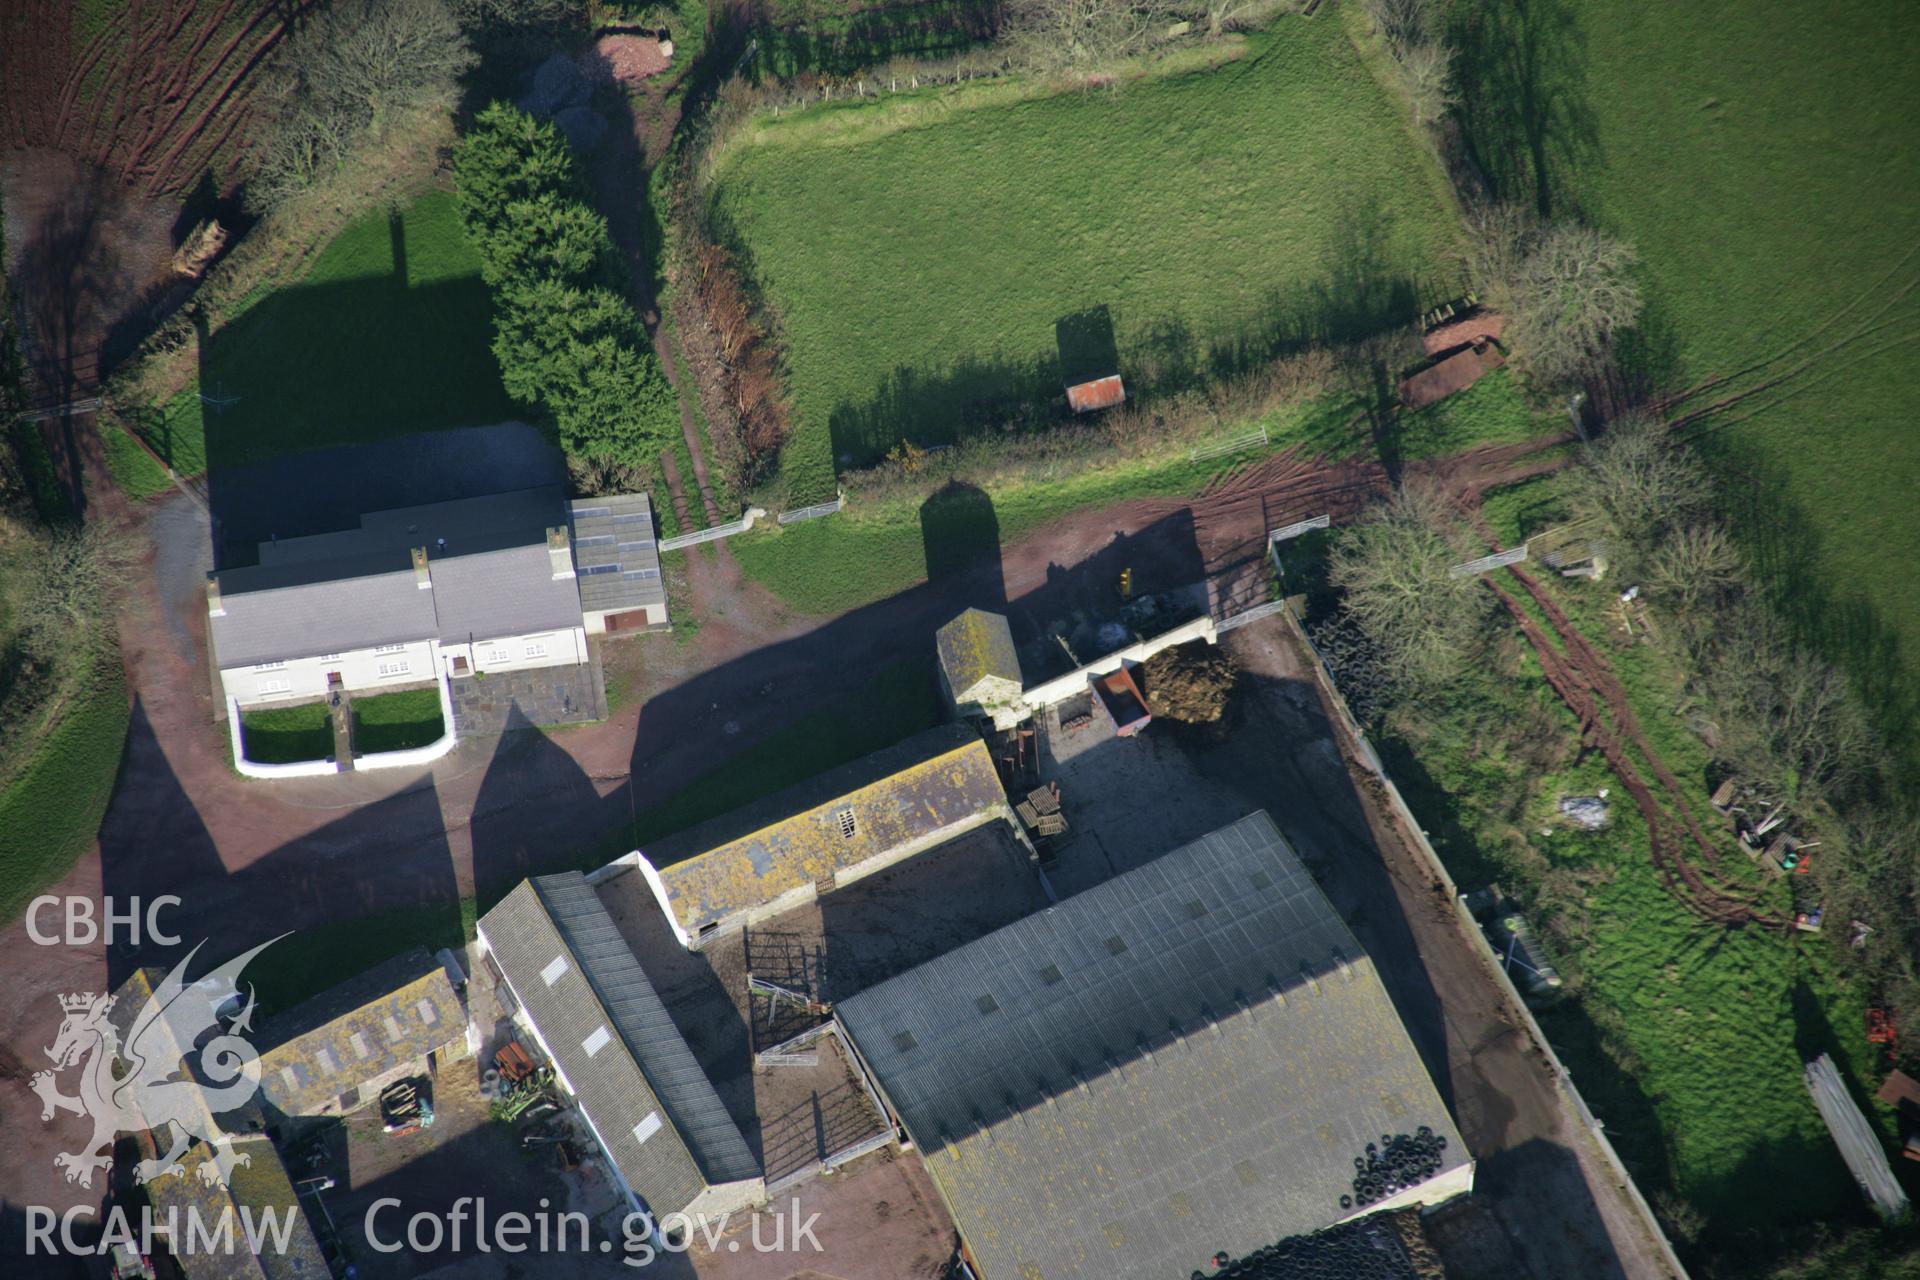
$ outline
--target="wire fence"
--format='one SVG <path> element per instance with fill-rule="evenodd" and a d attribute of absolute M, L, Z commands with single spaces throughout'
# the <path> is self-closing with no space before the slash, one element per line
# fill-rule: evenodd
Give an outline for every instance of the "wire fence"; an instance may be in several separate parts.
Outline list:
<path fill-rule="evenodd" d="M 782 526 L 811 520 L 838 513 L 844 504 L 844 496 L 837 496 L 833 501 L 794 510 L 781 512 L 777 517 L 777 522 Z"/>

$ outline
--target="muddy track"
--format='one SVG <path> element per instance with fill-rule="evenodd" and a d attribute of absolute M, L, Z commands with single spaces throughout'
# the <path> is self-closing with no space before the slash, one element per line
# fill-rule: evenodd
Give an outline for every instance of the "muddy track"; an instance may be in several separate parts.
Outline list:
<path fill-rule="evenodd" d="M 1784 929 L 1787 922 L 1756 909 L 1757 888 L 1730 884 L 1719 875 L 1720 853 L 1697 819 L 1676 776 L 1647 741 L 1611 664 L 1599 653 L 1537 582 L 1515 565 L 1507 569 L 1548 618 L 1554 637 L 1493 577 L 1485 579 L 1530 642 L 1548 682 L 1579 720 L 1583 745 L 1599 749 L 1647 823 L 1651 858 L 1673 896 L 1701 917 L 1722 924 Z M 1658 793 L 1645 779 L 1633 758 L 1637 752 L 1658 784 Z M 1710 869 L 1704 871 L 1689 855 L 1689 844 Z"/>

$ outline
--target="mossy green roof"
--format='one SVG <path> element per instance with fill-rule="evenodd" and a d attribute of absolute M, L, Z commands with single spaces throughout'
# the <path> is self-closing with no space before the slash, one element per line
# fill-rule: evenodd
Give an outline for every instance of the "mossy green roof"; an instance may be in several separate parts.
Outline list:
<path fill-rule="evenodd" d="M 957 699 L 987 678 L 996 677 L 1021 685 L 1022 673 L 1007 619 L 1002 615 L 975 608 L 970 608 L 938 630 L 936 640 L 939 659 L 950 689 Z"/>

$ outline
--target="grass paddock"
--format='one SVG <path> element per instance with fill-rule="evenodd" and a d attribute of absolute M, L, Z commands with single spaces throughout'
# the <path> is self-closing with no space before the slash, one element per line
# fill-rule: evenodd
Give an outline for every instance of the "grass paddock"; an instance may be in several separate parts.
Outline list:
<path fill-rule="evenodd" d="M 929 91 L 872 104 L 827 105 L 752 124 L 720 154 L 715 207 L 778 316 L 787 345 L 796 429 L 781 466 L 796 497 L 830 496 L 836 467 L 869 464 L 905 437 L 927 446 L 993 427 L 1024 404 L 1059 400 L 1062 380 L 1114 364 L 1135 390 L 1193 388 L 1314 339 L 1349 336 L 1407 321 L 1458 284 L 1451 257 L 1459 234 L 1439 173 L 1362 63 L 1339 23 L 1282 18 L 1224 65 L 1046 96 L 1020 80 Z"/>

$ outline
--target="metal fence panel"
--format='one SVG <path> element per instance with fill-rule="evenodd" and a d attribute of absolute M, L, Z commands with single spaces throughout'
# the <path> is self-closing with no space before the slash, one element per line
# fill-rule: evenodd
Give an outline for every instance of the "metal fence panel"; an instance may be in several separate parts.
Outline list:
<path fill-rule="evenodd" d="M 779 524 L 786 525 L 819 518 L 838 513 L 843 505 L 843 498 L 836 497 L 833 501 L 795 510 L 782 512 L 776 517 Z"/>
<path fill-rule="evenodd" d="M 1517 548 L 1494 553 L 1454 566 L 1449 570 L 1453 577 L 1462 577 L 1477 574 L 1523 561 L 1528 558 L 1528 547 L 1524 544 Z"/>
<path fill-rule="evenodd" d="M 1309 518 L 1270 532 L 1268 536 L 1270 545 L 1296 537 L 1313 530 L 1330 528 L 1330 514 Z"/>

